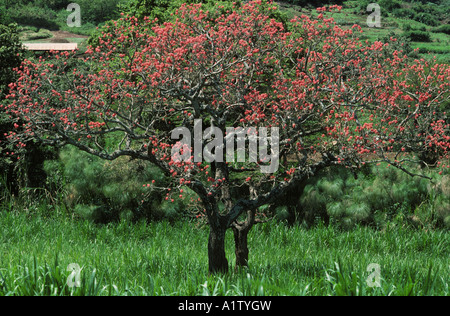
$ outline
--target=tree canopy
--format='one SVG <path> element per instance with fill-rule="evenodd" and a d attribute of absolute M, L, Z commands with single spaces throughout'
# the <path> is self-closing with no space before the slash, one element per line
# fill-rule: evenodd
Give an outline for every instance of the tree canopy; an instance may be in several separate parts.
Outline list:
<path fill-rule="evenodd" d="M 450 147 L 449 125 L 443 107 L 450 97 L 450 66 L 419 60 L 409 61 L 401 51 L 389 51 L 389 44 L 378 42 L 368 44 L 359 40 L 360 26 L 341 29 L 327 13 L 340 7 L 318 8 L 317 18 L 303 16 L 290 21 L 293 32 L 285 30 L 283 23 L 269 17 L 268 12 L 275 9 L 257 0 L 237 6 L 223 14 L 206 11 L 201 4 L 183 5 L 175 12 L 173 20 L 159 24 L 157 20 L 146 17 L 142 22 L 134 16 L 125 16 L 113 25 L 114 32 L 105 32 L 79 63 L 75 54 L 58 52 L 54 57 L 37 61 L 26 60 L 18 70 L 19 80 L 10 85 L 9 103 L 1 106 L 11 115 L 21 119 L 22 124 L 7 136 L 21 148 L 29 138 L 54 146 L 72 145 L 90 154 L 110 160 L 125 156 L 150 161 L 173 179 L 169 188 L 149 185 L 149 189 L 164 191 L 168 200 L 174 200 L 188 188 L 195 192 L 204 208 L 210 227 L 209 250 L 210 272 L 226 271 L 228 267 L 224 245 L 225 231 L 233 226 L 237 243 L 242 244 L 237 256 L 246 261 L 246 234 L 256 220 L 255 215 L 258 208 L 282 198 L 292 190 L 302 187 L 307 179 L 325 167 L 342 166 L 358 168 L 368 163 L 385 162 L 410 174 L 407 163 L 419 163 L 431 155 L 438 166 Z M 227 128 L 240 128 L 247 133 L 244 139 L 246 159 L 217 159 L 223 151 L 223 145 L 231 138 L 231 146 L 239 146 L 239 138 L 229 134 Z M 195 145 L 182 147 L 173 132 L 189 131 Z M 280 164 L 268 174 L 260 171 L 269 164 L 268 157 Z M 256 160 L 252 158 L 252 136 L 260 150 Z M 203 155 L 208 154 L 214 159 L 198 161 L 196 146 Z M 270 129 L 273 137 L 268 142 L 265 129 Z M 212 133 L 207 127 L 216 128 L 224 133 Z"/>

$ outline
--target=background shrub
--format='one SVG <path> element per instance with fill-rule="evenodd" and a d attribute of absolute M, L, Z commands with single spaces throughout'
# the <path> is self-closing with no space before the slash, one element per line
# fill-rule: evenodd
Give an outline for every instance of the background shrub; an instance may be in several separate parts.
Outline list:
<path fill-rule="evenodd" d="M 450 25 L 448 24 L 444 25 L 442 25 L 433 29 L 432 32 L 437 33 L 444 33 L 450 35 Z"/>
<path fill-rule="evenodd" d="M 74 2 L 80 5 L 83 33 L 84 35 L 88 35 L 85 30 L 89 27 L 91 32 L 98 25 L 109 20 L 116 19 L 120 16 L 118 6 L 121 3 L 128 3 L 128 0 L 79 0 L 75 1 L 65 0 L 19 0 L 15 1 L 9 0 L 0 0 L 0 23 L 6 24 L 14 22 L 24 25 L 32 26 L 54 30 L 67 27 L 67 18 L 70 12 L 66 11 L 67 7 L 70 3 Z M 79 33 L 79 28 L 69 28 Z"/>
<path fill-rule="evenodd" d="M 434 176 L 434 184 L 428 180 L 420 177 L 412 177 L 393 167 L 378 166 L 370 169 L 368 168 L 357 173 L 357 179 L 350 170 L 327 171 L 309 181 L 299 199 L 298 204 L 294 211 L 300 222 L 310 226 L 318 221 L 332 222 L 344 228 L 350 228 L 358 224 L 367 225 L 381 228 L 391 222 L 398 222 L 402 224 L 436 227 L 450 227 L 450 175 Z M 286 214 L 277 217 L 282 220 L 287 218 Z M 285 213 L 287 208 L 282 209 Z"/>
<path fill-rule="evenodd" d="M 431 203 L 431 208 L 427 210 L 421 209 L 416 214 L 421 221 L 425 221 L 430 220 L 435 221 L 438 226 L 444 226 L 450 229 L 450 175 L 446 175 L 440 179 L 440 181 L 433 185 L 431 185 L 428 187 Z"/>
<path fill-rule="evenodd" d="M 80 5 L 82 23 L 86 23 L 88 22 L 96 25 L 109 20 L 115 19 L 120 17 L 120 13 L 118 7 L 119 3 L 128 1 L 118 0 L 78 0 L 74 1 Z"/>
<path fill-rule="evenodd" d="M 24 5 L 17 4 L 9 10 L 10 17 L 14 22 L 25 25 L 29 25 L 41 28 L 45 28 L 53 30 L 57 30 L 59 28 L 56 22 L 56 12 L 50 9 L 42 7 L 35 6 L 32 2 L 28 4 Z"/>
<path fill-rule="evenodd" d="M 421 12 L 416 14 L 414 20 L 425 24 L 431 26 L 437 26 L 441 23 L 436 19 L 435 15 L 429 13 L 423 12 Z"/>
<path fill-rule="evenodd" d="M 53 177 L 53 181 L 64 187 L 67 206 L 75 212 L 78 216 L 89 219 L 98 223 L 105 223 L 122 219 L 136 220 L 141 219 L 153 220 L 168 219 L 174 219 L 179 216 L 184 209 L 182 200 L 175 203 L 163 202 L 162 193 L 151 190 L 145 185 L 155 179 L 155 186 L 163 186 L 165 178 L 157 168 L 148 163 L 138 160 L 132 160 L 128 157 L 122 157 L 112 161 L 106 161 L 83 152 L 69 146 L 61 151 L 59 161 L 46 161 L 45 168 L 48 175 Z M 62 174 L 58 179 L 54 174 Z"/>
<path fill-rule="evenodd" d="M 432 42 L 432 40 L 429 33 L 425 31 L 411 30 L 413 31 L 408 31 L 404 33 L 404 36 L 410 40 L 410 41 L 419 42 Z"/>
<path fill-rule="evenodd" d="M 13 23 L 13 21 L 11 18 L 8 8 L 4 2 L 5 1 L 0 1 L 0 24 L 7 25 Z"/>
<path fill-rule="evenodd" d="M 406 19 L 410 19 L 415 20 L 416 18 L 416 13 L 413 9 L 409 8 L 397 8 L 392 11 L 392 15 L 397 16 L 395 17 Z"/>
<path fill-rule="evenodd" d="M 24 52 L 19 38 L 18 29 L 16 24 L 4 25 L 0 24 L 0 101 L 2 101 L 4 97 L 9 91 L 8 85 L 15 80 L 16 76 L 12 68 L 18 67 L 22 61 Z"/>

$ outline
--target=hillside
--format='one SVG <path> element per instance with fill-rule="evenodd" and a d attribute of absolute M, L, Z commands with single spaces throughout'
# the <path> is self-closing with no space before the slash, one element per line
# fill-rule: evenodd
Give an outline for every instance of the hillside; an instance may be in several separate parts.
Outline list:
<path fill-rule="evenodd" d="M 326 4 L 339 4 L 343 6 L 341 13 L 332 14 L 338 23 L 344 26 L 356 24 L 360 25 L 364 31 L 360 39 L 372 42 L 376 40 L 388 41 L 391 36 L 401 38 L 406 44 L 406 48 L 411 54 L 413 49 L 419 48 L 419 53 L 415 57 L 431 58 L 435 55 L 439 62 L 450 63 L 450 0 L 393 1 L 383 0 L 377 1 L 381 9 L 381 27 L 368 27 L 367 22 L 368 16 L 373 12 L 367 12 L 367 6 L 373 0 L 351 0 L 347 1 L 337 0 L 288 0 L 284 1 L 276 1 L 281 11 L 289 18 L 303 14 L 316 14 L 315 8 Z M 21 26 L 21 39 L 25 42 L 41 41 L 41 42 L 65 40 L 71 42 L 81 43 L 95 31 L 96 27 L 111 19 L 117 19 L 120 15 L 120 9 L 147 2 L 140 0 L 82 0 L 76 1 L 82 9 L 82 27 L 68 27 L 66 21 L 70 12 L 66 11 L 67 5 L 72 1 L 62 0 L 0 0 L 0 23 L 5 24 L 16 22 Z M 55 31 L 66 31 L 65 35 L 61 37 L 61 33 L 55 33 Z M 166 5 L 165 0 L 153 2 Z"/>
<path fill-rule="evenodd" d="M 361 26 L 364 32 L 360 39 L 372 42 L 376 40 L 388 41 L 391 36 L 399 38 L 409 46 L 407 48 L 411 53 L 413 49 L 419 48 L 419 52 L 415 57 L 431 58 L 435 55 L 439 62 L 450 63 L 450 0 L 418 1 L 405 1 L 401 2 L 395 1 L 385 1 L 354 0 L 350 1 L 324 1 L 336 4 L 342 4 L 343 8 L 340 13 L 334 13 L 333 16 L 339 25 L 350 26 L 357 24 Z M 303 14 L 317 14 L 313 4 L 321 3 L 316 1 L 291 0 L 287 1 L 277 2 L 281 10 L 291 17 Z M 381 27 L 369 27 L 367 23 L 367 19 L 372 12 L 367 12 L 367 5 L 372 2 L 379 3 L 381 10 Z"/>

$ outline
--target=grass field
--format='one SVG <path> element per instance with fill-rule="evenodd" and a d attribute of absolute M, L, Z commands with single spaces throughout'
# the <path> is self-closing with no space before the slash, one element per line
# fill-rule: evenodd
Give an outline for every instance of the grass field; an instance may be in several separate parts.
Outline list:
<path fill-rule="evenodd" d="M 206 246 L 208 229 L 193 223 L 121 223 L 99 226 L 87 221 L 74 220 L 67 216 L 16 214 L 4 211 L 0 213 L 0 225 L 2 232 L 0 239 L 0 295 L 224 295 L 431 295 L 448 296 L 450 283 L 449 250 L 450 234 L 446 231 L 426 231 L 397 227 L 378 231 L 361 227 L 351 231 L 340 231 L 331 227 L 319 226 L 308 231 L 299 227 L 289 228 L 282 224 L 268 223 L 255 227 L 250 234 L 249 246 L 250 252 L 249 269 L 233 270 L 226 275 L 208 276 Z M 73 262 L 81 267 L 81 283 L 79 287 L 68 287 L 68 279 L 74 280 L 67 268 Z M 370 287 L 367 282 L 374 270 L 366 270 L 371 262 L 379 265 L 380 287 Z M 230 264 L 234 264 L 234 245 L 230 231 L 227 242 L 227 253 Z"/>

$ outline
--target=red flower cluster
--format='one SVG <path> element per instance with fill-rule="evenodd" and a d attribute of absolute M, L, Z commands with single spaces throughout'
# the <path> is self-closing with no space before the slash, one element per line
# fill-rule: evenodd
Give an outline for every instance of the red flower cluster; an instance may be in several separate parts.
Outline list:
<path fill-rule="evenodd" d="M 29 137 L 54 145 L 69 144 L 106 159 L 114 159 L 123 155 L 151 161 L 172 177 L 177 186 L 187 185 L 208 202 L 211 196 L 228 196 L 223 190 L 233 188 L 238 191 L 243 182 L 256 188 L 270 188 L 279 183 L 291 181 L 305 167 L 320 160 L 323 154 L 331 154 L 337 163 L 355 167 L 374 161 L 385 161 L 398 167 L 413 153 L 433 152 L 440 157 L 447 155 L 450 147 L 449 121 L 441 106 L 450 99 L 450 66 L 421 60 L 411 62 L 399 51 L 393 51 L 387 43 L 375 42 L 370 44 L 359 39 L 361 28 L 356 25 L 348 29 L 340 28 L 330 16 L 330 11 L 339 10 L 338 6 L 317 9 L 320 13 L 315 19 L 304 15 L 291 21 L 292 33 L 285 30 L 282 23 L 270 18 L 266 7 L 259 1 L 251 1 L 225 15 L 203 11 L 201 4 L 183 5 L 176 13 L 173 21 L 160 24 L 155 20 L 140 22 L 134 17 L 124 16 L 102 34 L 96 47 L 89 48 L 82 60 L 70 53 L 55 53 L 54 57 L 33 62 L 27 59 L 17 71 L 18 81 L 12 84 L 8 102 L 0 107 L 24 123 L 9 134 L 10 140 L 18 142 L 19 149 Z M 279 127 L 283 167 L 275 175 L 261 175 L 255 163 L 232 162 L 210 166 L 192 161 L 174 161 L 171 152 L 174 143 L 170 136 L 173 129 L 180 126 L 192 128 L 193 118 L 201 119 L 225 130 L 226 126 L 259 127 Z"/>

